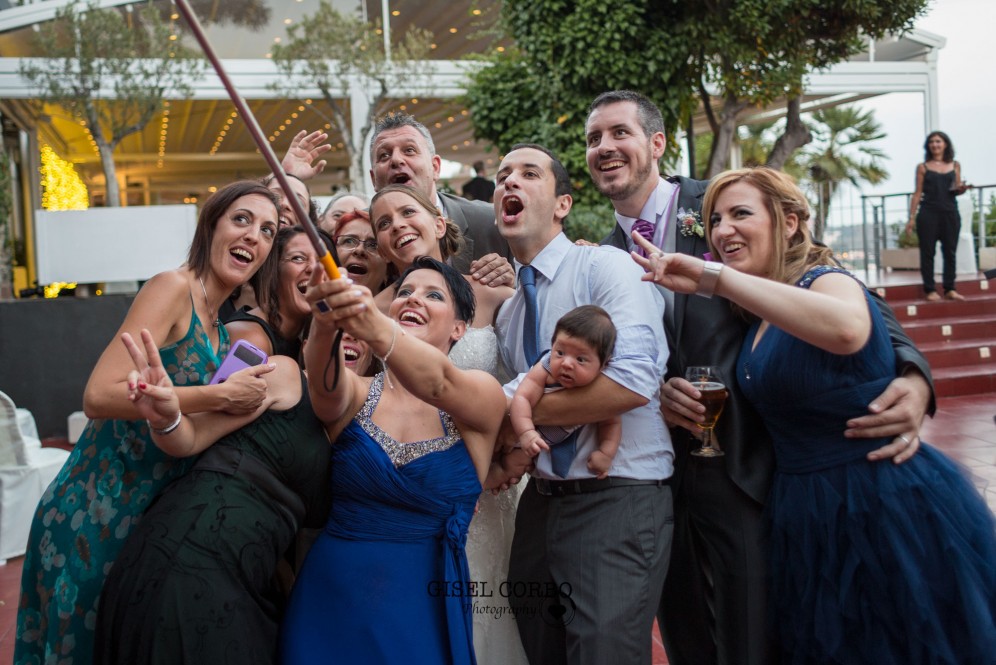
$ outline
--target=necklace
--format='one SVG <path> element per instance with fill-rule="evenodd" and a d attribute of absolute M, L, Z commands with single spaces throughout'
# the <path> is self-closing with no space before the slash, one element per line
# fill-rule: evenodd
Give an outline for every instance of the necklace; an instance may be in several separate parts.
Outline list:
<path fill-rule="evenodd" d="M 208 313 L 212 314 L 203 278 L 199 277 L 198 278 L 205 299 L 205 303 L 208 308 Z M 216 316 L 213 322 L 213 327 L 217 328 L 221 325 L 220 319 Z"/>

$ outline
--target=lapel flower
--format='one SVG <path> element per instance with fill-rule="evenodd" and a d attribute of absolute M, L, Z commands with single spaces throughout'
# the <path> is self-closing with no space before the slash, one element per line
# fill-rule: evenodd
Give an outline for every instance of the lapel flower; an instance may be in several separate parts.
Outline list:
<path fill-rule="evenodd" d="M 700 238 L 704 237 L 704 229 L 699 212 L 694 210 L 686 210 L 680 207 L 677 212 L 677 217 L 680 232 L 684 237 L 696 236 Z"/>

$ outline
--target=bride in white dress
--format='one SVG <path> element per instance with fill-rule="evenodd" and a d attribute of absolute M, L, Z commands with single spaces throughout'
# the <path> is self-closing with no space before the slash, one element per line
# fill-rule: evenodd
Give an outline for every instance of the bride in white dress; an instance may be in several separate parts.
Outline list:
<path fill-rule="evenodd" d="M 470 571 L 470 580 L 485 584 L 478 590 L 481 595 L 473 599 L 473 636 L 478 665 L 514 665 L 527 663 L 514 618 L 510 611 L 507 594 L 502 583 L 506 581 L 517 506 L 519 498 L 519 487 L 515 485 L 495 496 L 488 490 L 480 495 L 477 511 L 469 527 L 466 549 Z M 462 369 L 480 369 L 488 372 L 504 383 L 505 378 L 499 370 L 497 338 L 493 327 L 489 325 L 482 328 L 469 328 L 465 335 L 450 351 L 450 357 L 454 364 Z"/>
<path fill-rule="evenodd" d="M 514 617 L 510 611 L 505 588 L 519 489 L 514 486 L 496 496 L 487 491 L 480 495 L 477 513 L 470 524 L 466 549 L 472 580 L 478 583 L 476 597 L 467 599 L 473 604 L 473 638 L 478 665 L 527 665 Z M 444 262 L 457 248 L 461 232 L 452 222 L 448 222 L 421 191 L 402 185 L 389 185 L 379 190 L 371 201 L 370 220 L 376 234 L 379 254 L 401 274 L 419 256 L 428 256 Z M 468 278 L 473 288 L 477 302 L 475 317 L 463 338 L 451 349 L 450 357 L 460 369 L 481 369 L 503 381 L 499 371 L 497 338 L 492 323 L 499 307 L 514 291 L 508 286 L 488 287 Z M 394 295 L 386 288 L 375 300 L 385 309 Z"/>

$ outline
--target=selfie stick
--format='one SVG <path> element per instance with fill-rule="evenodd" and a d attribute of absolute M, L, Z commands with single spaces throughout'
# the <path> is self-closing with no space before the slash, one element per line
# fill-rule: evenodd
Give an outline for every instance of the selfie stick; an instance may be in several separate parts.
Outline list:
<path fill-rule="evenodd" d="M 336 279 L 340 278 L 340 273 L 328 249 L 320 238 L 315 227 L 299 199 L 293 195 L 286 175 L 270 145 L 265 139 L 256 119 L 243 98 L 239 95 L 210 44 L 196 16 L 186 0 L 174 0 L 226 90 L 259 150 L 284 192 L 299 221 L 315 250 L 329 278 Z"/>

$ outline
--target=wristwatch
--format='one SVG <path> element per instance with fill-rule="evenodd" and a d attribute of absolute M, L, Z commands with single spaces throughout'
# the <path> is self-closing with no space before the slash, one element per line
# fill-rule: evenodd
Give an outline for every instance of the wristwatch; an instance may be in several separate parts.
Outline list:
<path fill-rule="evenodd" d="M 696 294 L 709 299 L 713 296 L 719 277 L 724 265 L 723 263 L 712 261 L 704 261 L 703 272 L 699 280 Z"/>

